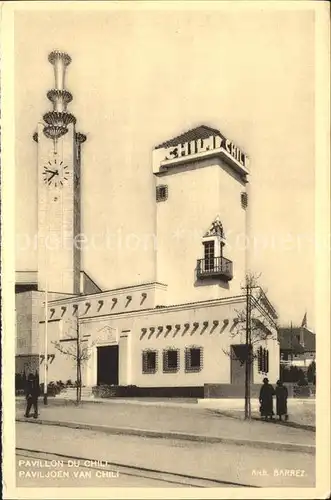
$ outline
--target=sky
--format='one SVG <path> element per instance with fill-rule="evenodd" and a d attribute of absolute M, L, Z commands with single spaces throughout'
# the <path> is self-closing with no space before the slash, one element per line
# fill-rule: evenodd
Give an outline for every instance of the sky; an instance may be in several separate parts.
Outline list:
<path fill-rule="evenodd" d="M 252 269 L 261 274 L 260 281 L 279 314 L 280 322 L 299 324 L 307 311 L 308 326 L 314 329 L 314 268 L 315 100 L 314 13 L 308 10 L 236 10 L 201 8 L 197 11 L 189 8 L 189 4 L 180 3 L 180 8 L 163 10 L 159 8 L 104 10 L 69 10 L 20 11 L 15 13 L 15 128 L 16 234 L 37 232 L 36 202 L 37 184 L 36 145 L 31 137 L 43 113 L 51 109 L 46 93 L 54 84 L 53 70 L 46 57 L 54 49 L 65 50 L 73 59 L 68 69 L 66 87 L 75 95 L 69 109 L 77 117 L 77 130 L 87 134 L 87 142 L 83 145 L 82 204 L 82 231 L 88 235 L 105 231 L 141 234 L 154 232 L 155 199 L 151 152 L 156 145 L 200 124 L 216 128 L 238 145 L 250 157 L 251 179 L 251 230 L 255 243 L 251 250 Z M 153 262 L 145 249 L 131 250 L 99 248 L 85 250 L 82 266 L 102 288 L 108 289 L 153 280 Z M 26 250 L 16 252 L 16 268 L 20 270 L 37 269 L 36 252 Z"/>

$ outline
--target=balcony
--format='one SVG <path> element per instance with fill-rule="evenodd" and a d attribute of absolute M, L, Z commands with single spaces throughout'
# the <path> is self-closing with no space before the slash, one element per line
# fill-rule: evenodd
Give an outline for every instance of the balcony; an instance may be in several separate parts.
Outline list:
<path fill-rule="evenodd" d="M 233 262 L 223 257 L 213 257 L 215 258 L 203 259 L 199 259 L 197 262 L 197 278 L 200 279 L 211 278 L 220 279 L 224 281 L 228 281 L 232 280 L 233 276 Z"/>

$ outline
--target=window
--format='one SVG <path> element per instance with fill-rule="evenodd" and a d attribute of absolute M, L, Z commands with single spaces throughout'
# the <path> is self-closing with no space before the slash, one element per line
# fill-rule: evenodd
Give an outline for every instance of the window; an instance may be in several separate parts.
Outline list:
<path fill-rule="evenodd" d="M 157 351 L 147 350 L 149 351 L 143 351 L 142 356 L 142 373 L 148 374 L 155 373 L 156 373 L 157 369 Z"/>
<path fill-rule="evenodd" d="M 258 350 L 258 371 L 260 372 L 264 371 L 262 370 L 263 366 L 263 350 L 261 346 L 260 346 Z"/>
<path fill-rule="evenodd" d="M 188 372 L 197 372 L 201 370 L 202 368 L 203 354 L 202 347 L 188 347 L 185 351 L 185 371 Z"/>
<path fill-rule="evenodd" d="M 168 186 L 166 185 L 161 185 L 156 187 L 156 200 L 157 202 L 164 201 L 168 198 Z"/>
<path fill-rule="evenodd" d="M 269 351 L 266 349 L 264 349 L 264 372 L 267 373 L 269 372 Z"/>
<path fill-rule="evenodd" d="M 269 350 L 265 349 L 260 346 L 257 353 L 258 365 L 258 371 L 264 373 L 268 373 L 269 371 Z"/>
<path fill-rule="evenodd" d="M 206 278 L 211 278 L 226 282 L 231 281 L 233 277 L 233 265 L 231 261 L 223 256 L 225 245 L 225 236 L 222 224 L 218 216 L 217 216 L 211 225 L 209 229 L 204 235 L 202 239 L 203 249 L 204 249 L 203 258 L 199 258 L 197 261 L 196 275 L 198 280 Z"/>
<path fill-rule="evenodd" d="M 163 352 L 163 372 L 168 373 L 174 373 L 178 371 L 179 369 L 179 350 L 177 349 L 169 349 L 164 351 Z"/>
<path fill-rule="evenodd" d="M 242 192 L 241 195 L 241 204 L 242 208 L 246 209 L 248 204 L 248 196 L 246 192 Z"/>
<path fill-rule="evenodd" d="M 210 271 L 214 269 L 214 265 L 215 247 L 215 242 L 213 241 L 206 241 L 208 242 L 204 242 L 204 249 L 205 269 L 206 271 Z"/>

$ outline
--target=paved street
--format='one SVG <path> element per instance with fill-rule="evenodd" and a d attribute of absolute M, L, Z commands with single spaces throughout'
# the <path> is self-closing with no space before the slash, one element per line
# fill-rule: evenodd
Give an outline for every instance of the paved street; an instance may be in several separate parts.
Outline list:
<path fill-rule="evenodd" d="M 132 486 L 169 487 L 178 485 L 167 481 L 171 480 L 181 482 L 181 479 L 163 477 L 161 472 L 148 477 L 144 473 L 138 477 L 127 474 L 131 472 L 122 468 L 126 466 L 141 467 L 162 471 L 165 473 L 182 474 L 221 482 L 225 481 L 247 485 L 266 487 L 314 487 L 314 470 L 315 456 L 310 454 L 257 449 L 251 447 L 162 439 L 156 439 L 128 436 L 115 436 L 87 430 L 51 426 L 35 425 L 28 423 L 16 423 L 16 434 L 17 460 L 28 460 L 29 455 L 43 460 L 46 455 L 37 455 L 31 450 L 65 455 L 73 460 L 80 460 L 78 471 L 90 470 L 80 461 L 91 460 L 107 461 L 110 470 L 120 471 L 119 479 L 115 477 L 101 478 L 97 477 L 94 468 L 90 478 L 85 476 L 77 477 L 44 479 L 24 477 L 22 470 L 44 471 L 45 468 L 23 461 L 17 471 L 17 486 L 52 486 L 79 486 Z M 212 486 L 206 482 L 203 486 Z M 50 455 L 49 461 L 55 456 Z"/>
<path fill-rule="evenodd" d="M 315 433 L 274 423 L 258 421 L 247 422 L 232 418 L 193 404 L 185 406 L 172 407 L 149 404 L 118 402 L 99 403 L 85 402 L 77 407 L 71 402 L 49 399 L 49 405 L 45 407 L 40 400 L 40 418 L 60 422 L 65 422 L 69 421 L 86 424 L 97 424 L 116 427 L 121 427 L 154 430 L 158 431 L 183 432 L 211 436 L 218 436 L 276 442 L 315 445 Z M 21 418 L 24 414 L 25 401 L 17 401 L 16 416 Z"/>
<path fill-rule="evenodd" d="M 89 465 L 87 461 L 82 461 L 78 464 L 77 460 L 70 461 L 64 460 L 63 466 L 59 465 L 59 457 L 56 455 L 42 455 L 29 452 L 24 452 L 18 451 L 16 454 L 17 487 L 22 487 L 95 487 L 150 487 L 154 488 L 161 487 L 186 487 L 178 482 L 167 482 L 154 479 L 150 477 L 142 477 L 130 475 L 117 468 L 105 466 L 97 466 Z M 31 467 L 30 463 L 35 463 L 37 459 L 46 461 L 51 467 Z M 57 460 L 58 466 L 52 466 Z"/>

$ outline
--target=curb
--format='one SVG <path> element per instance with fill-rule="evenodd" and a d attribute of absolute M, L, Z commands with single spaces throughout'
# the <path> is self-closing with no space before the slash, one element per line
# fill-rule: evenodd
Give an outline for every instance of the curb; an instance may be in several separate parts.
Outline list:
<path fill-rule="evenodd" d="M 271 422 L 270 421 L 266 422 L 259 417 L 255 416 L 252 416 L 251 419 L 252 420 L 263 423 L 267 423 L 269 425 L 273 424 L 283 426 L 281 427 L 295 428 L 310 431 L 316 434 L 316 425 L 304 424 L 299 423 L 291 421 L 284 421 L 280 422 L 276 419 Z M 240 421 L 242 419 L 230 411 L 223 410 L 217 409 L 207 408 L 211 413 L 215 413 L 229 418 L 235 419 Z"/>
<path fill-rule="evenodd" d="M 240 439 L 224 437 L 208 436 L 170 431 L 163 432 L 154 430 L 141 429 L 126 427 L 111 427 L 106 425 L 75 422 L 58 421 L 54 421 L 42 419 L 34 420 L 29 420 L 23 417 L 18 417 L 15 422 L 23 422 L 33 424 L 55 426 L 96 431 L 114 435 L 127 435 L 143 437 L 173 439 L 208 443 L 212 444 L 219 443 L 245 446 L 250 446 L 256 448 L 260 448 L 303 453 L 315 454 L 316 450 L 315 445 L 303 445 L 294 443 L 274 442 L 244 439 Z"/>
<path fill-rule="evenodd" d="M 205 410 L 206 408 L 201 405 L 199 405 L 197 401 L 187 402 L 179 402 L 153 401 L 130 400 L 124 399 L 116 398 L 86 398 L 82 397 L 81 400 L 82 403 L 99 404 L 103 405 L 116 404 L 122 404 L 146 406 L 153 406 L 175 408 L 193 408 L 197 410 Z M 62 396 L 57 396 L 53 397 L 49 397 L 49 401 L 56 402 L 67 403 L 75 403 L 75 400 L 71 398 L 66 398 Z M 16 396 L 16 401 L 26 401 L 25 397 Z"/>

